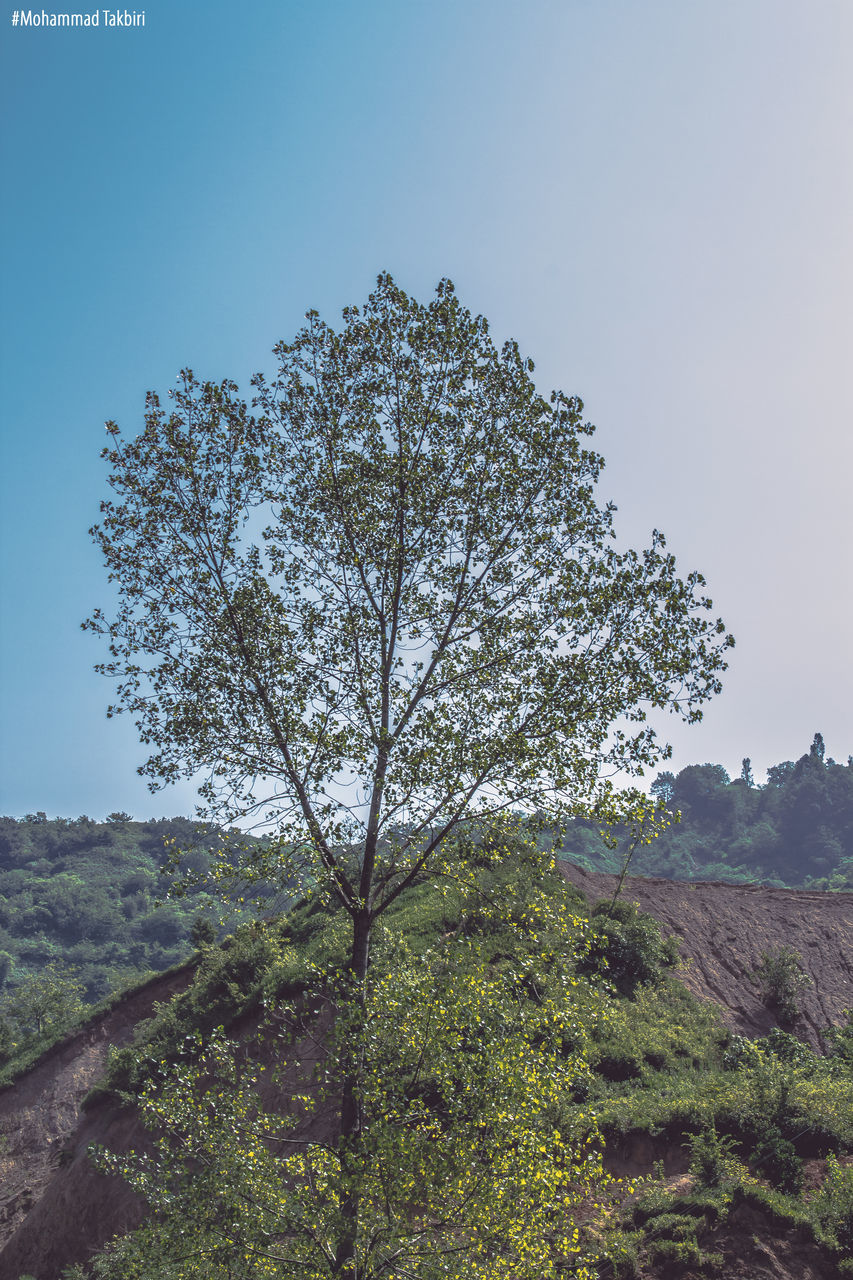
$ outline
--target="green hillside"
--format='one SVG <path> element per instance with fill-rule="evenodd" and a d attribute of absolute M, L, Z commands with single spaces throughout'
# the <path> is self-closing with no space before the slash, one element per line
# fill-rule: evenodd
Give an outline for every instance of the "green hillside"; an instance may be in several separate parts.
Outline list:
<path fill-rule="evenodd" d="M 677 956 L 655 922 L 628 904 L 589 904 L 538 858 L 521 849 L 481 868 L 475 880 L 442 893 L 423 884 L 403 895 L 377 943 L 369 1018 L 377 1169 L 390 1207 L 408 1158 L 414 1116 L 433 1126 L 414 1193 L 429 1199 L 433 1177 L 477 1173 L 496 1204 L 509 1190 L 528 1215 L 548 1210 L 533 1242 L 545 1275 L 578 1221 L 583 1226 L 553 1275 L 622 1280 L 638 1277 L 724 1276 L 739 1242 L 736 1226 L 749 1209 L 749 1238 L 796 1239 L 827 1278 L 853 1274 L 846 1262 L 853 1234 L 853 1022 L 830 1037 L 832 1053 L 821 1058 L 782 1029 L 752 1044 L 726 1031 L 712 1008 L 693 999 L 672 975 Z M 84 1276 L 178 1278 L 190 1242 L 195 1276 L 208 1280 L 291 1274 L 268 1260 L 278 1232 L 290 1233 L 293 1249 L 305 1224 L 299 1212 L 325 1212 L 310 1183 L 296 1197 L 277 1143 L 298 1140 L 305 1159 L 330 1157 L 257 1100 L 254 1082 L 288 1058 L 324 1005 L 319 973 L 328 992 L 347 963 L 339 913 L 316 904 L 300 906 L 279 922 L 242 926 L 222 947 L 207 948 L 193 986 L 141 1030 L 136 1049 L 116 1054 L 109 1078 L 87 1104 L 97 1106 L 108 1092 L 141 1101 L 151 1129 L 172 1135 L 140 1162 L 106 1159 L 105 1167 L 131 1177 L 157 1210 L 149 1226 L 114 1247 Z M 530 1192 L 529 1182 L 548 1176 L 555 1133 L 575 1161 L 576 1190 L 557 1205 Z M 602 1172 L 632 1143 L 662 1157 L 636 1185 Z M 324 1069 L 302 1076 L 306 1107 L 320 1112 L 335 1089 L 332 1050 Z M 505 1125 L 507 1043 L 525 1047 L 512 1127 Z M 541 1086 L 536 1064 L 550 1064 L 548 1105 L 519 1112 Z M 528 1154 L 508 1171 L 494 1161 L 502 1142 Z M 465 1003 L 464 992 L 481 989 L 485 974 L 492 1000 L 487 1009 Z M 513 1275 L 512 1264 L 494 1241 L 490 1275 Z M 244 1042 L 239 1053 L 222 1035 L 239 1021 Z M 246 1010 L 256 1013 L 258 1038 L 246 1042 Z M 512 1041 L 496 1035 L 511 1010 Z M 217 1223 L 229 1213 L 232 1234 L 225 1240 Z M 430 1016 L 416 1021 L 426 991 Z M 374 1209 L 378 1233 L 385 1219 L 381 1204 Z M 434 1275 L 422 1260 L 417 1275 Z"/>
<path fill-rule="evenodd" d="M 21 821 L 0 817 L 0 985 L 12 990 L 50 965 L 73 969 L 86 1001 L 93 1002 L 144 973 L 163 970 L 186 958 L 193 949 L 193 929 L 199 919 L 215 919 L 219 908 L 201 887 L 191 887 L 183 898 L 163 902 L 174 877 L 166 868 L 166 841 L 189 851 L 185 864 L 202 872 L 209 862 L 209 850 L 222 847 L 225 838 L 217 829 L 180 818 L 136 822 L 117 812 L 105 822 L 95 822 L 87 817 L 47 819 L 44 814 L 29 815 Z M 233 928 L 247 914 L 230 908 L 226 923 Z M 207 937 L 211 927 L 198 926 Z"/>

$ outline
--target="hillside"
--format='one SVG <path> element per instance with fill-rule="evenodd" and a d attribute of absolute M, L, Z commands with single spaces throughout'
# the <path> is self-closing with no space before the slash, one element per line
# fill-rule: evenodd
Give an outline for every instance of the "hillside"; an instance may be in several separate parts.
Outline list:
<path fill-rule="evenodd" d="M 27 1271 L 40 1280 L 59 1280 L 63 1267 L 86 1258 L 113 1234 L 138 1220 L 139 1203 L 123 1182 L 94 1173 L 85 1152 L 90 1142 L 103 1142 L 119 1150 L 147 1141 L 137 1117 L 107 1093 L 80 1111 L 81 1100 L 104 1073 L 108 1044 L 126 1044 L 135 1027 L 189 978 L 158 978 L 52 1050 L 15 1085 L 0 1092 L 0 1132 L 6 1140 L 0 1163 L 0 1280 L 14 1280 Z M 753 1035 L 767 1032 L 774 1023 L 747 976 L 761 952 L 785 944 L 799 945 L 814 985 L 805 998 L 805 1019 L 798 1029 L 815 1042 L 828 1022 L 841 1022 L 843 1010 L 853 1004 L 849 958 L 853 951 L 853 900 L 850 895 L 786 892 L 711 884 L 689 886 L 631 878 L 624 895 L 659 917 L 665 929 L 682 938 L 682 952 L 689 962 L 678 976 L 696 997 L 720 1006 L 728 1027 Z M 745 1070 L 719 1074 L 719 1054 L 731 1038 L 701 1006 L 676 999 L 676 988 L 653 983 L 616 1002 L 613 1030 L 590 1043 L 594 1105 L 599 1108 L 609 1163 L 617 1175 L 651 1174 L 653 1162 L 663 1160 L 656 1194 L 661 1203 L 696 1200 L 682 1137 L 701 1128 L 707 1077 L 734 1089 L 751 1088 Z M 777 1193 L 747 1186 L 723 1213 L 715 1209 L 696 1239 L 726 1262 L 723 1271 L 674 1269 L 630 1215 L 603 1257 L 601 1276 L 725 1275 L 760 1280 L 826 1280 L 840 1274 L 823 1247 L 786 1219 Z M 845 1161 L 853 1144 L 849 1113 L 846 1128 L 827 1129 L 823 1138 L 799 1140 L 806 1184 L 817 1185 L 826 1175 L 826 1150 L 838 1150 Z M 824 1078 L 811 1055 L 792 1065 L 762 1049 L 760 1059 L 791 1073 L 791 1089 Z M 564 876 L 594 899 L 612 892 L 612 878 L 563 866 Z M 257 1023 L 257 1014 L 232 1012 L 232 1027 L 248 1035 Z M 241 964 L 258 978 L 261 950 L 249 967 L 235 946 L 231 976 Z M 620 1250 L 637 1255 L 637 1271 L 621 1270 Z M 636 1060 L 627 1077 L 613 1067 L 634 1053 Z M 219 969 L 214 989 L 227 987 Z M 727 1128 L 724 1104 L 716 1122 Z M 671 1082 L 680 1080 L 677 1105 Z"/>
<path fill-rule="evenodd" d="M 205 892 L 203 878 L 214 854 L 220 857 L 236 847 L 257 847 L 262 843 L 237 831 L 227 832 L 180 817 L 139 822 L 117 812 L 101 823 L 86 817 L 49 819 L 42 812 L 20 819 L 0 818 L 0 991 L 12 992 L 51 964 L 72 972 L 86 1002 L 93 1004 L 142 975 L 164 970 L 186 958 L 194 948 L 193 933 L 199 921 L 209 934 L 223 907 Z M 193 878 L 182 896 L 165 901 L 177 878 L 167 859 L 174 847 L 183 850 L 182 871 Z M 249 916 L 248 912 L 230 905 L 225 919 L 230 930 Z M 272 905 L 281 911 L 286 897 Z M 263 885 L 255 896 L 265 897 Z"/>
<path fill-rule="evenodd" d="M 676 937 L 683 963 L 678 978 L 698 998 L 713 1001 L 721 1010 L 723 1021 L 731 1030 L 751 1037 L 766 1035 L 777 1023 L 773 1015 L 761 1001 L 758 983 L 752 977 L 764 953 L 790 947 L 800 954 L 809 983 L 800 999 L 802 1014 L 796 1025 L 797 1035 L 815 1048 L 823 1048 L 822 1031 L 841 1021 L 845 1010 L 853 1008 L 853 893 L 834 894 L 708 882 L 682 883 L 657 878 L 628 877 L 622 895 L 663 924 L 665 933 Z M 560 862 L 565 877 L 592 901 L 611 898 L 619 878 Z"/>

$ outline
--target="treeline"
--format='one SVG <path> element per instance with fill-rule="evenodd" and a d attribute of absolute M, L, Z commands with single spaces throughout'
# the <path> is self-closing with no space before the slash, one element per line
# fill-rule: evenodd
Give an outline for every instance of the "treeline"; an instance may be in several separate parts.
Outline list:
<path fill-rule="evenodd" d="M 165 900 L 173 877 L 166 867 L 168 846 L 190 851 L 183 861 L 201 875 L 208 867 L 211 850 L 231 838 L 245 846 L 246 837 L 178 817 L 137 823 L 119 812 L 100 823 L 87 818 L 49 819 L 40 812 L 22 819 L 0 818 L 0 989 L 9 994 L 51 964 L 70 969 L 87 1002 L 94 1002 L 146 972 L 163 970 L 185 959 L 200 939 L 214 936 L 208 923 L 221 909 L 200 884 L 178 899 Z M 740 777 L 732 779 L 720 764 L 691 765 L 677 774 L 661 772 L 650 789 L 680 820 L 648 846 L 638 845 L 632 856 L 631 873 L 678 879 L 721 880 L 829 890 L 853 890 L 853 757 L 844 766 L 826 756 L 822 736 L 817 733 L 809 751 L 797 761 L 786 761 L 769 768 L 766 785 L 755 785 L 750 760 L 744 759 Z M 577 821 L 566 834 L 561 856 L 594 870 L 619 871 L 628 850 L 628 836 L 609 849 L 594 824 Z M 230 932 L 249 913 L 233 909 L 225 923 Z M 283 908 L 285 901 L 270 901 L 268 915 Z"/>
<path fill-rule="evenodd" d="M 853 756 L 843 765 L 826 756 L 823 738 L 817 733 L 808 752 L 796 761 L 785 761 L 769 768 L 765 786 L 755 784 L 750 759 L 744 759 L 740 776 L 734 779 L 718 764 L 691 765 L 677 773 L 660 772 L 650 790 L 673 813 L 679 812 L 682 818 L 648 846 L 638 845 L 632 856 L 630 873 L 684 880 L 718 880 L 826 890 L 853 890 Z M 562 856 L 596 870 L 618 871 L 629 849 L 628 836 L 622 836 L 616 849 L 607 848 L 594 824 L 578 823 L 567 833 Z"/>
<path fill-rule="evenodd" d="M 200 937 L 215 939 L 218 929 L 211 923 L 221 907 L 201 887 L 189 888 L 184 898 L 164 901 L 174 877 L 166 868 L 167 846 L 190 850 L 184 863 L 202 874 L 210 863 L 210 852 L 227 838 L 217 828 L 178 818 L 139 822 L 117 812 L 101 823 L 86 817 L 49 819 L 41 812 L 21 819 L 0 818 L 0 987 L 8 995 L 51 965 L 71 970 L 86 1002 L 97 1002 L 108 993 L 150 971 L 161 971 L 186 958 Z M 230 930 L 247 914 L 233 909 L 226 923 Z"/>

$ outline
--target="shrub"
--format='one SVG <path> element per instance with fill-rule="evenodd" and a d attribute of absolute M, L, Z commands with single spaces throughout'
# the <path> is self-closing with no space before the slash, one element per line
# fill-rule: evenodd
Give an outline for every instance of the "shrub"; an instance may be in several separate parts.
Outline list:
<path fill-rule="evenodd" d="M 810 1208 L 814 1218 L 827 1236 L 845 1253 L 853 1253 L 853 1166 L 842 1167 L 834 1155 L 830 1154 L 827 1159 L 826 1177 L 820 1189 L 810 1202 Z"/>
<path fill-rule="evenodd" d="M 722 1057 L 722 1066 L 724 1070 L 729 1071 L 741 1070 L 754 1068 L 761 1060 L 761 1050 L 755 1042 L 741 1035 L 733 1035 Z"/>
<path fill-rule="evenodd" d="M 762 952 L 761 959 L 752 977 L 758 982 L 762 1001 L 777 1017 L 782 1025 L 790 1025 L 800 1016 L 802 996 L 810 981 L 803 968 L 801 955 L 792 948 L 784 946 L 770 952 Z"/>
<path fill-rule="evenodd" d="M 652 917 L 640 912 L 635 903 L 619 900 L 614 903 L 603 901 L 594 906 L 590 923 L 589 951 L 579 968 L 586 974 L 604 973 L 621 994 L 632 997 L 639 986 L 658 981 L 664 969 L 677 963 L 677 943 L 662 937 L 660 924 Z"/>
<path fill-rule="evenodd" d="M 730 1137 L 719 1136 L 713 1123 L 700 1133 L 692 1136 L 689 1140 L 691 1155 L 689 1169 L 699 1187 L 718 1187 L 734 1170 L 734 1163 L 732 1155 L 733 1141 Z"/>
<path fill-rule="evenodd" d="M 853 1010 L 845 1010 L 846 1022 L 839 1026 L 834 1026 L 828 1029 L 825 1037 L 828 1044 L 830 1056 L 838 1063 L 846 1066 L 848 1070 L 853 1071 Z"/>
<path fill-rule="evenodd" d="M 760 1140 L 755 1150 L 752 1162 L 757 1170 L 767 1178 L 773 1186 L 784 1193 L 794 1195 L 798 1194 L 802 1186 L 802 1161 L 798 1155 L 792 1142 L 785 1138 L 777 1127 L 771 1126 Z"/>

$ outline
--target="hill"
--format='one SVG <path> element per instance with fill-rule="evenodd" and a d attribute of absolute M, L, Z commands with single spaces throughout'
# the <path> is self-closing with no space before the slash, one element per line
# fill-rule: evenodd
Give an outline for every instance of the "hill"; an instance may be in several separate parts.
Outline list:
<path fill-rule="evenodd" d="M 658 878 L 628 877 L 622 895 L 660 922 L 666 935 L 676 938 L 682 962 L 678 977 L 697 998 L 713 1001 L 721 1011 L 722 1020 L 734 1032 L 752 1037 L 767 1035 L 778 1022 L 762 1000 L 756 974 L 763 953 L 776 953 L 790 947 L 800 956 L 808 982 L 800 997 L 801 1012 L 797 1022 L 797 1035 L 816 1049 L 824 1048 L 823 1035 L 827 1027 L 840 1023 L 846 1010 L 853 1007 L 853 893 L 828 893 L 709 882 L 680 883 Z M 591 872 L 561 861 L 561 872 L 592 901 L 611 898 L 619 880 L 615 875 Z"/>
<path fill-rule="evenodd" d="M 631 877 L 623 896 L 658 914 L 665 932 L 679 936 L 689 966 L 668 979 L 671 957 L 654 922 L 620 901 L 615 918 L 580 902 L 577 884 L 594 900 L 611 892 L 612 879 L 563 866 L 565 890 L 550 880 L 550 893 L 567 892 L 574 909 L 588 917 L 589 948 L 579 966 L 577 1014 L 600 999 L 602 969 L 616 991 L 605 1000 L 606 1017 L 586 1034 L 587 1083 L 566 1104 L 567 1124 L 579 1108 L 597 1110 L 607 1161 L 617 1176 L 651 1175 L 652 1181 L 620 1207 L 618 1194 L 605 1224 L 589 1209 L 586 1220 L 601 1277 L 718 1275 L 779 1280 L 830 1280 L 843 1265 L 838 1233 L 853 1223 L 853 1185 L 844 1192 L 844 1169 L 853 1148 L 853 1035 L 824 1033 L 852 1002 L 848 990 L 853 901 L 849 895 L 750 890 L 719 884 L 676 886 Z M 105 1072 L 108 1044 L 125 1045 L 141 1020 L 144 1044 L 168 1048 L 188 1026 L 224 1022 L 247 1043 L 258 1032 L 258 1002 L 270 961 L 285 940 L 309 950 L 328 946 L 333 922 L 297 913 L 291 922 L 243 930 L 223 950 L 212 948 L 197 972 L 155 979 L 53 1049 L 20 1080 L 0 1093 L 0 1132 L 4 1137 L 0 1213 L 0 1280 L 30 1272 L 40 1280 L 59 1280 L 63 1267 L 85 1259 L 112 1235 L 139 1220 L 140 1204 L 124 1183 L 93 1172 L 86 1153 L 92 1140 L 120 1150 L 148 1142 L 140 1118 L 110 1091 L 128 1080 L 128 1058 L 113 1063 L 110 1088 L 85 1095 Z M 804 1018 L 779 1031 L 748 975 L 760 954 L 780 947 L 800 942 L 814 989 L 804 996 Z M 442 917 L 418 900 L 405 906 L 405 925 L 412 937 L 425 937 Z M 816 1056 L 803 1041 L 810 1038 L 833 1052 L 829 1058 Z M 738 1032 L 766 1034 L 750 1046 Z M 847 1217 L 831 1216 L 846 1194 Z M 506 958 L 508 941 L 502 936 L 495 951 Z M 156 1008 L 174 994 L 178 1004 Z"/>
<path fill-rule="evenodd" d="M 167 858 L 173 846 L 186 851 L 182 869 L 202 875 L 209 865 L 212 852 L 260 843 L 238 831 L 227 832 L 180 817 L 138 822 L 119 812 L 102 823 L 86 817 L 49 819 L 41 812 L 21 819 L 0 818 L 0 989 L 13 990 L 51 964 L 74 973 L 86 1002 L 94 1004 L 113 991 L 149 973 L 162 971 L 187 958 L 194 948 L 193 929 L 197 922 L 217 918 L 219 909 L 200 883 L 190 885 L 184 897 L 163 901 L 176 878 Z M 225 917 L 231 930 L 250 913 L 231 907 Z"/>

